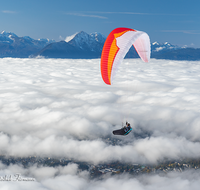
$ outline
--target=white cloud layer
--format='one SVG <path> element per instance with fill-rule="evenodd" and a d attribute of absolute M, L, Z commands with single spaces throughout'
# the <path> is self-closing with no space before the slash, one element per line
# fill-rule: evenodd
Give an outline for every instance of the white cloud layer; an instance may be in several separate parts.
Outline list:
<path fill-rule="evenodd" d="M 100 60 L 42 59 L 21 59 L 5 58 L 0 60 L 1 71 L 0 76 L 0 154 L 11 156 L 41 156 L 64 157 L 94 163 L 117 161 L 136 163 L 156 163 L 165 159 L 200 158 L 200 92 L 199 88 L 200 82 L 200 62 L 157 60 L 152 59 L 150 63 L 144 63 L 139 59 L 126 59 L 121 66 L 115 80 L 115 84 L 109 86 L 103 83 L 100 74 Z M 133 130 L 127 137 L 117 137 L 112 135 L 112 131 L 121 127 L 121 123 L 127 120 L 131 123 Z M 106 142 L 104 138 L 117 139 L 119 144 L 115 146 Z"/>
<path fill-rule="evenodd" d="M 101 189 L 108 190 L 122 190 L 120 189 L 129 190 L 135 189 L 146 190 L 165 190 L 170 189 L 174 190 L 178 189 L 185 190 L 198 190 L 200 185 L 200 170 L 188 170 L 181 173 L 171 172 L 165 175 L 155 174 L 148 174 L 133 177 L 133 176 L 124 174 L 118 175 L 113 176 L 107 175 L 102 179 L 89 179 L 88 172 L 86 171 L 79 171 L 76 164 L 69 164 L 64 167 L 42 167 L 32 166 L 28 168 L 24 168 L 20 166 L 16 165 L 11 165 L 7 167 L 1 163 L 0 165 L 1 189 L 26 190 L 24 189 L 35 190 L 58 190 L 97 190 Z M 7 181 L 2 179 L 11 179 Z"/>

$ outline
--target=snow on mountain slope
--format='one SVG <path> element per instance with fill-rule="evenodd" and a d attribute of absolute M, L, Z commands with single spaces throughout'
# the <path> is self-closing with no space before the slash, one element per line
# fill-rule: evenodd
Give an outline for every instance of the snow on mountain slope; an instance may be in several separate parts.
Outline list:
<path fill-rule="evenodd" d="M 36 40 L 28 36 L 20 37 L 19 37 L 15 34 L 10 32 L 2 31 L 0 34 L 0 57 L 28 57 L 32 54 L 37 52 L 43 48 L 47 45 L 53 42 L 55 42 L 54 40 L 44 39 L 42 39 Z"/>
<path fill-rule="evenodd" d="M 78 47 L 82 49 L 85 49 L 93 51 L 97 51 L 102 50 L 104 43 L 106 39 L 107 38 L 102 35 L 103 34 L 98 33 L 86 34 L 88 33 L 82 31 L 80 32 L 75 34 L 71 40 L 67 42 L 70 44 L 74 46 Z"/>
<path fill-rule="evenodd" d="M 43 56 L 51 58 L 100 58 L 102 50 L 106 37 L 99 33 L 95 32 L 96 33 L 87 34 L 86 32 L 82 31 L 73 35 L 66 37 L 65 41 L 57 42 L 53 40 L 45 39 L 40 39 L 36 40 L 28 36 L 19 37 L 15 34 L 10 32 L 2 31 L 0 34 L 0 57 L 22 57 Z M 184 60 L 200 60 L 200 48 L 193 48 L 181 47 L 173 45 L 168 42 L 162 43 L 157 42 L 153 42 L 151 45 L 151 58 L 161 59 Z M 125 58 L 138 58 L 138 55 L 133 46 L 127 54 Z"/>
<path fill-rule="evenodd" d="M 169 50 L 175 49 L 179 49 L 182 48 L 177 46 L 170 44 L 172 43 L 167 42 L 163 43 L 154 42 L 150 44 L 152 45 L 151 46 L 152 52 L 158 52 L 164 50 L 164 51 Z"/>
<path fill-rule="evenodd" d="M 18 41 L 24 42 L 26 41 L 28 43 L 34 43 L 35 45 L 38 44 L 42 44 L 42 43 L 46 45 L 46 43 L 51 43 L 56 41 L 54 40 L 44 39 L 40 39 L 36 40 L 28 36 L 20 37 L 19 37 L 15 34 L 10 32 L 2 31 L 0 34 L 0 43 L 4 42 L 8 43 L 12 43 Z"/>

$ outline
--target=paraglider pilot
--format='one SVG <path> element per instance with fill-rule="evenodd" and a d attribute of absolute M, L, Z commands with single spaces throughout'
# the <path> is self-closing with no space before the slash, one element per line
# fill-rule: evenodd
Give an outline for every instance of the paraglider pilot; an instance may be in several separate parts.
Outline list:
<path fill-rule="evenodd" d="M 127 122 L 126 121 L 126 125 L 120 129 L 118 130 L 113 131 L 113 134 L 116 135 L 128 135 L 132 130 L 132 129 L 129 123 Z"/>
<path fill-rule="evenodd" d="M 126 126 L 124 126 L 124 132 L 130 131 L 128 130 L 131 128 L 130 123 L 129 124 L 126 120 Z"/>

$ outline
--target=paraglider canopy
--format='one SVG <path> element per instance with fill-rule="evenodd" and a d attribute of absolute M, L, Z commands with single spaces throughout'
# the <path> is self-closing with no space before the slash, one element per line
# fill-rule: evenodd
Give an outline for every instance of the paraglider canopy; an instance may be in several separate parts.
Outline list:
<path fill-rule="evenodd" d="M 148 62 L 150 59 L 150 41 L 149 37 L 146 33 L 141 31 L 137 31 L 133 29 L 125 28 L 116 28 L 109 34 L 106 40 L 102 51 L 101 60 L 101 72 L 102 78 L 105 83 L 111 86 L 113 78 L 116 72 L 118 67 L 131 47 L 133 45 L 141 58 L 144 62 Z"/>

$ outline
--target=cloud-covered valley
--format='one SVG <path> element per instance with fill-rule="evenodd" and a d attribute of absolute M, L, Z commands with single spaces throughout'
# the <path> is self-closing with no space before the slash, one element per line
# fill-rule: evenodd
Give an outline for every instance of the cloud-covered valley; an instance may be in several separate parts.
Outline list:
<path fill-rule="evenodd" d="M 141 175 L 133 177 L 131 175 L 123 174 L 113 176 L 109 175 L 105 175 L 101 180 L 97 179 L 89 179 L 89 175 L 87 171 L 79 171 L 77 164 L 69 164 L 63 167 L 42 167 L 32 166 L 28 168 L 25 168 L 18 165 L 11 165 L 6 168 L 4 164 L 0 164 L 0 179 L 1 189 L 8 189 L 23 190 L 27 189 L 32 190 L 38 189 L 39 190 L 67 190 L 65 189 L 73 190 L 77 190 L 81 189 L 86 190 L 97 190 L 101 189 L 110 190 L 117 189 L 115 190 L 122 189 L 129 190 L 134 189 L 147 190 L 156 189 L 154 190 L 178 189 L 187 190 L 191 189 L 195 190 L 199 189 L 200 182 L 199 178 L 200 174 L 199 170 L 188 170 L 181 173 L 171 172 L 165 175 L 153 174 L 149 174 Z M 7 179 L 7 181 L 2 179 Z"/>
<path fill-rule="evenodd" d="M 139 59 L 125 59 L 116 76 L 114 84 L 110 86 L 103 83 L 100 72 L 100 60 L 46 59 L 21 59 L 5 58 L 0 60 L 1 69 L 0 76 L 0 155 L 19 157 L 26 157 L 31 156 L 64 158 L 93 164 L 106 163 L 117 161 L 124 163 L 153 164 L 167 160 L 190 159 L 200 159 L 200 88 L 200 62 L 157 60 L 153 59 L 148 63 L 144 63 Z M 107 176 L 102 180 L 90 180 L 86 171 L 79 171 L 77 164 L 68 164 L 67 166 L 49 167 L 33 165 L 27 168 L 17 165 L 7 165 L 1 164 L 0 176 L 19 174 L 35 178 L 37 181 L 25 183 L 1 181 L 2 188 L 23 189 L 61 189 L 132 189 L 133 185 L 137 189 L 165 189 L 170 187 L 174 190 L 178 187 L 182 189 L 194 189 L 199 187 L 199 170 L 190 170 L 179 173 L 172 172 L 164 176 L 156 174 L 139 176 L 133 179 L 130 175 Z M 121 127 L 126 120 L 130 121 L 133 131 L 127 136 L 113 136 L 112 131 Z M 118 143 L 113 145 L 112 140 Z"/>
<path fill-rule="evenodd" d="M 103 162 L 119 161 L 124 162 L 150 164 L 167 159 L 200 158 L 200 119 L 199 115 L 200 109 L 200 66 L 199 62 L 159 60 L 152 59 L 150 63 L 144 63 L 139 59 L 125 59 L 118 72 L 113 85 L 109 86 L 103 83 L 100 73 L 100 60 L 46 59 L 19 59 L 5 58 L 0 60 L 1 67 L 0 78 L 0 138 L 1 142 L 0 146 L 1 154 L 9 156 L 40 156 L 63 157 L 97 164 Z M 112 136 L 112 131 L 121 127 L 122 122 L 130 121 L 134 131 L 125 137 Z M 118 144 L 114 146 L 104 140 L 108 138 L 118 140 Z"/>

